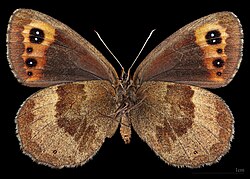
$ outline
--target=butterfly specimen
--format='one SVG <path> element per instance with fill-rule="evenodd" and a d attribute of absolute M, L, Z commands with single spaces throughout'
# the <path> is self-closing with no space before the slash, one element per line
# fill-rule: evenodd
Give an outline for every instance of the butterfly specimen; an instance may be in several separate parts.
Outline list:
<path fill-rule="evenodd" d="M 168 37 L 150 52 L 138 67 L 133 75 L 123 72 L 120 78 L 114 68 L 96 48 L 66 25 L 45 14 L 30 9 L 17 9 L 10 18 L 7 33 L 7 53 L 10 66 L 16 78 L 24 85 L 34 87 L 47 87 L 29 97 L 20 108 L 16 117 L 17 132 L 22 151 L 37 162 L 56 168 L 73 167 L 85 164 L 101 147 L 106 138 L 112 137 L 118 127 L 125 143 L 129 143 L 131 139 L 131 131 L 132 127 L 140 137 L 160 158 L 170 165 L 193 168 L 211 164 L 216 162 L 229 150 L 234 131 L 234 121 L 233 116 L 229 108 L 221 98 L 202 88 L 217 88 L 228 85 L 238 70 L 241 61 L 243 44 L 243 34 L 239 20 L 232 12 L 220 12 L 209 15 L 192 22 Z"/>

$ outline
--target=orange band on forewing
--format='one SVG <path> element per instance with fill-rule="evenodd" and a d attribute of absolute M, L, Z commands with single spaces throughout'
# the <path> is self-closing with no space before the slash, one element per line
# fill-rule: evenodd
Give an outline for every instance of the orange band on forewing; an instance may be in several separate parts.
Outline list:
<path fill-rule="evenodd" d="M 219 76 L 217 74 L 219 71 L 222 75 L 225 68 L 225 66 L 218 68 L 213 65 L 213 61 L 219 58 L 223 60 L 225 63 L 227 60 L 227 54 L 225 54 L 225 48 L 227 44 L 226 41 L 229 35 L 226 32 L 226 28 L 223 27 L 217 23 L 208 23 L 196 29 L 195 34 L 196 40 L 196 44 L 200 46 L 204 53 L 204 63 L 207 68 L 210 72 L 210 79 L 213 81 L 222 81 L 223 79 L 223 75 Z M 220 33 L 221 42 L 217 44 L 208 44 L 207 41 L 206 36 L 208 32 L 212 31 L 217 29 Z M 220 53 L 216 52 L 219 48 L 223 51 Z"/>
<path fill-rule="evenodd" d="M 32 72 L 33 75 L 29 77 L 26 81 L 35 81 L 39 79 L 43 76 L 42 70 L 44 67 L 46 63 L 46 52 L 49 47 L 55 40 L 55 28 L 54 28 L 50 25 L 41 21 L 36 20 L 32 20 L 31 23 L 24 26 L 24 29 L 21 34 L 22 34 L 24 38 L 23 43 L 25 45 L 25 49 L 24 53 L 22 55 L 24 62 L 29 58 L 33 58 L 37 61 L 37 65 L 34 67 L 29 68 L 31 67 L 24 66 L 26 73 L 31 72 Z M 37 44 L 38 43 L 32 43 L 30 40 L 30 32 L 32 28 L 36 28 L 42 30 L 44 34 L 44 39 L 41 43 Z M 28 53 L 26 50 L 28 48 L 32 48 L 32 52 Z"/>

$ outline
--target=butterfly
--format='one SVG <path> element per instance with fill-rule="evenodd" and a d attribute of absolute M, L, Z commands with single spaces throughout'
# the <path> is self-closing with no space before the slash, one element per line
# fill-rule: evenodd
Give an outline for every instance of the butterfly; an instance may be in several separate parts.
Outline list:
<path fill-rule="evenodd" d="M 106 138 L 111 138 L 119 127 L 124 143 L 129 143 L 131 139 L 131 127 L 162 160 L 173 166 L 194 168 L 215 163 L 225 154 L 229 151 L 234 132 L 234 118 L 229 108 L 221 98 L 203 88 L 219 88 L 228 84 L 237 72 L 242 58 L 243 40 L 243 33 L 240 22 L 232 12 L 218 12 L 198 19 L 185 26 L 167 38 L 150 52 L 131 76 L 129 71 L 123 72 L 120 78 L 114 68 L 98 50 L 86 40 L 70 28 L 52 17 L 30 9 L 17 9 L 10 18 L 7 31 L 7 55 L 10 66 L 16 78 L 24 85 L 32 87 L 45 87 L 28 98 L 23 104 L 19 110 L 16 117 L 17 134 L 22 151 L 37 162 L 54 168 L 73 167 L 85 164 L 90 159 L 94 156 L 101 147 Z"/>

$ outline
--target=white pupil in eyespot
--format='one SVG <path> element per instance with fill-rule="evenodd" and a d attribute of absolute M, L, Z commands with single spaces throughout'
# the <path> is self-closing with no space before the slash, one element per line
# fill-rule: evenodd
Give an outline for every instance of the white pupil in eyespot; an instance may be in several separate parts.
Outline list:
<path fill-rule="evenodd" d="M 36 31 L 36 34 L 39 35 L 40 34 L 39 31 Z"/>
<path fill-rule="evenodd" d="M 213 33 L 211 33 L 211 37 L 214 37 L 216 35 Z"/>

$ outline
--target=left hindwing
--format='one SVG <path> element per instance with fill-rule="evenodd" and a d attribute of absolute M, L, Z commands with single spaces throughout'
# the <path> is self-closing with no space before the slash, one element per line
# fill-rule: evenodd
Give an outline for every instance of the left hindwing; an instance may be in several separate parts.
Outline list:
<path fill-rule="evenodd" d="M 82 165 L 95 155 L 102 145 L 106 137 L 111 137 L 115 132 L 119 123 L 111 117 L 115 113 L 116 107 L 115 94 L 113 89 L 109 82 L 101 80 L 94 80 L 96 81 L 78 82 L 56 85 L 39 91 L 27 99 L 22 106 L 19 111 L 16 118 L 18 136 L 20 140 L 20 144 L 23 152 L 39 163 L 45 164 L 55 168 L 72 167 Z"/>

